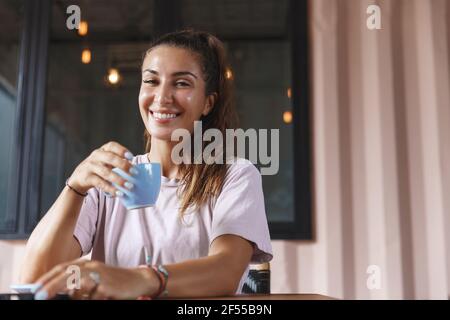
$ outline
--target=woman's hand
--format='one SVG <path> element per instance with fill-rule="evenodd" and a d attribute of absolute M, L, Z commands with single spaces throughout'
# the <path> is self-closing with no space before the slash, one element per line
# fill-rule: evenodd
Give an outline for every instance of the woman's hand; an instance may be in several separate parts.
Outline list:
<path fill-rule="evenodd" d="M 35 300 L 42 300 L 52 299 L 58 293 L 66 293 L 75 299 L 135 299 L 144 295 L 150 295 L 154 293 L 158 290 L 159 282 L 157 276 L 151 268 L 139 268 L 131 269 L 112 267 L 100 262 L 77 259 L 71 262 L 58 265 L 38 279 L 35 283 L 39 285 L 39 290 L 35 292 Z"/>
<path fill-rule="evenodd" d="M 134 186 L 112 171 L 114 167 L 122 169 L 122 170 L 131 174 L 136 173 L 136 169 L 132 168 L 132 164 L 127 160 L 131 160 L 133 156 L 125 147 L 116 142 L 110 142 L 95 150 L 84 160 L 80 163 L 71 176 L 68 181 L 69 185 L 79 192 L 86 193 L 91 187 L 96 187 L 113 195 L 121 195 L 121 192 L 114 187 L 111 183 L 115 183 L 130 189 Z"/>

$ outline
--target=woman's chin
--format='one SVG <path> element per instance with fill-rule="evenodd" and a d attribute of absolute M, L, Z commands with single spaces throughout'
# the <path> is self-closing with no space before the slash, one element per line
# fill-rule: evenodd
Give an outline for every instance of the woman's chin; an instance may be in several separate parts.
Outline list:
<path fill-rule="evenodd" d="M 162 141 L 171 142 L 171 135 L 173 130 L 151 130 L 149 131 L 152 138 L 153 139 L 161 140 Z"/>

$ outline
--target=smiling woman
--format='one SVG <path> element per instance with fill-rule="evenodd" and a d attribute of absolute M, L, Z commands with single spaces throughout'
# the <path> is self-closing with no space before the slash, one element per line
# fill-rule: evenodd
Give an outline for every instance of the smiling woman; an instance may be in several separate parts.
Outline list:
<path fill-rule="evenodd" d="M 234 164 L 174 164 L 171 158 L 172 149 L 177 142 L 171 141 L 171 133 L 178 128 L 193 132 L 195 121 L 201 121 L 204 129 L 217 129 L 224 135 L 227 128 L 233 128 L 235 117 L 230 80 L 225 77 L 227 66 L 224 48 L 220 40 L 208 33 L 189 30 L 168 34 L 155 41 L 147 52 L 142 64 L 142 79 L 139 97 L 139 110 L 145 126 L 146 153 L 134 157 L 128 149 L 113 140 L 95 150 L 77 166 L 57 200 L 36 227 L 29 239 L 21 275 L 22 282 L 32 282 L 38 285 L 35 299 L 47 299 L 62 291 L 69 292 L 74 298 L 111 299 L 131 299 L 145 296 L 154 298 L 164 294 L 173 297 L 186 297 L 230 295 L 241 291 L 249 270 L 249 264 L 267 262 L 273 257 L 264 203 L 261 175 L 254 165 L 242 159 Z M 132 192 L 133 186 L 124 176 L 117 175 L 113 169 L 118 168 L 132 175 L 136 174 L 135 164 L 160 162 L 162 171 L 160 196 L 153 207 L 142 208 L 128 212 L 122 203 L 123 187 Z M 69 274 L 66 270 L 75 266 L 79 272 L 80 289 L 67 288 Z M 92 251 L 92 261 L 77 259 Z"/>
<path fill-rule="evenodd" d="M 218 129 L 224 137 L 226 129 L 234 128 L 237 118 L 233 101 L 231 81 L 225 77 L 226 72 L 229 67 L 223 45 L 217 38 L 205 33 L 188 32 L 169 34 L 156 41 L 146 53 L 143 63 L 143 80 L 140 91 L 139 100 L 141 115 L 146 126 L 146 148 L 151 161 L 153 154 L 151 146 L 161 140 L 169 141 L 171 151 L 176 143 L 171 140 L 171 134 L 176 129 L 185 129 L 192 133 L 195 120 L 201 120 L 205 131 L 212 128 Z M 190 206 L 194 205 L 198 207 L 206 203 L 210 195 L 218 196 L 224 181 L 227 170 L 227 166 L 202 164 L 195 166 L 188 166 L 181 164 L 175 167 L 184 187 L 184 191 L 181 203 L 181 214 Z M 205 148 L 207 142 L 203 142 L 201 150 Z M 171 113 L 177 116 L 167 115 Z"/>

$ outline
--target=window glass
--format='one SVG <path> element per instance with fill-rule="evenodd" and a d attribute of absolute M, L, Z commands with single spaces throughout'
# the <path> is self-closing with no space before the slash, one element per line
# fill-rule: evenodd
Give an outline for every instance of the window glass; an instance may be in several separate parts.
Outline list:
<path fill-rule="evenodd" d="M 18 93 L 17 89 L 18 85 L 20 45 L 21 34 L 23 26 L 24 10 L 24 1 L 14 1 L 0 0 L 0 19 L 1 23 L 0 34 L 0 230 L 5 231 L 14 231 L 17 218 L 11 206 L 15 196 L 11 187 L 11 183 L 16 177 L 13 176 L 14 168 L 15 143 L 17 103 L 18 99 Z"/>

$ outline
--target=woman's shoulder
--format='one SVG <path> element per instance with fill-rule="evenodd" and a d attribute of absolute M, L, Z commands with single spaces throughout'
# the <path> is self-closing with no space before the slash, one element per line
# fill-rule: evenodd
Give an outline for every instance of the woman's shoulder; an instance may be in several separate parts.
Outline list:
<path fill-rule="evenodd" d="M 227 162 L 229 166 L 228 171 L 227 180 L 232 179 L 237 179 L 241 178 L 246 177 L 250 179 L 260 179 L 261 175 L 259 171 L 255 165 L 250 161 L 248 159 L 235 157 Z"/>

